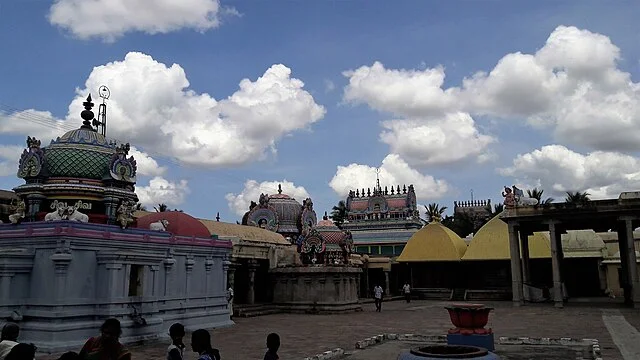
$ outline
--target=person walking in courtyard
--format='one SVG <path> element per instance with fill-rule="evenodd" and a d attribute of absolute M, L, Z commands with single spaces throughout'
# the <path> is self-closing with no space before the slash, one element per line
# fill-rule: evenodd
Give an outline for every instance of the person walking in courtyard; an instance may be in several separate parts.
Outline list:
<path fill-rule="evenodd" d="M 274 333 L 270 333 L 267 337 L 267 340 L 266 340 L 268 351 L 266 352 L 263 360 L 278 360 L 279 358 L 277 351 L 279 350 L 280 344 L 280 338 L 278 334 Z"/>
<path fill-rule="evenodd" d="M 167 360 L 183 360 L 184 350 L 185 346 L 183 342 L 183 338 L 185 335 L 185 330 L 183 325 L 179 323 L 174 323 L 169 329 L 169 334 L 172 342 L 167 351 Z"/>
<path fill-rule="evenodd" d="M 231 285 L 228 289 L 227 292 L 227 297 L 228 307 L 229 311 L 230 319 L 232 319 L 234 314 L 233 313 L 233 305 L 234 291 Z"/>
<path fill-rule="evenodd" d="M 131 354 L 124 345 L 122 345 L 119 341 L 122 331 L 120 321 L 114 318 L 110 318 L 105 321 L 101 327 L 101 335 L 97 337 L 91 337 L 84 345 L 79 354 L 79 358 L 82 360 L 131 360 Z"/>
<path fill-rule="evenodd" d="M 410 303 L 411 297 L 411 288 L 408 281 L 404 284 L 403 288 L 403 292 L 405 299 L 407 303 Z"/>
<path fill-rule="evenodd" d="M 18 344 L 17 340 L 19 335 L 20 328 L 17 324 L 9 322 L 4 325 L 0 337 L 0 360 L 4 360 L 14 346 Z"/>
<path fill-rule="evenodd" d="M 376 284 L 376 285 L 373 290 L 374 292 L 374 298 L 376 309 L 377 312 L 381 312 L 381 307 L 383 295 L 384 291 L 380 285 Z"/>
<path fill-rule="evenodd" d="M 198 329 L 192 333 L 191 345 L 193 351 L 199 354 L 198 360 L 222 360 L 218 349 L 214 349 L 211 344 L 211 338 L 210 333 L 206 330 L 202 329 Z"/>

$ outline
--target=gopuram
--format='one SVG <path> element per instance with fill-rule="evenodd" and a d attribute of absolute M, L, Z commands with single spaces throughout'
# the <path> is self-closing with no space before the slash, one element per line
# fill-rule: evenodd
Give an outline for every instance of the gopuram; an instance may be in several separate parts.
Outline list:
<path fill-rule="evenodd" d="M 162 219 L 147 224 L 146 228 L 136 228 L 132 214 L 138 198 L 135 193 L 136 161 L 128 154 L 129 144 L 119 145 L 106 139 L 104 126 L 101 131 L 92 109 L 93 105 L 90 95 L 86 100 L 81 116 L 84 121 L 79 129 L 69 131 L 43 148 L 39 139 L 27 137 L 27 147 L 19 161 L 18 176 L 26 182 L 14 189 L 18 198 L 11 205 L 8 223 L 0 224 L 0 318 L 17 322 L 21 328 L 21 341 L 34 343 L 41 351 L 54 352 L 80 348 L 89 336 L 94 336 L 105 318 L 114 317 L 119 319 L 123 327 L 122 341 L 126 343 L 165 336 L 170 325 L 178 320 L 189 329 L 207 328 L 231 325 L 225 297 L 227 262 L 232 246 L 230 241 L 217 239 L 199 222 L 186 214 L 175 215 L 169 223 Z"/>
<path fill-rule="evenodd" d="M 263 228 L 280 233 L 295 243 L 300 258 L 298 262 L 270 269 L 273 295 L 272 306 L 284 312 L 328 313 L 362 310 L 358 298 L 358 291 L 361 269 L 359 265 L 360 261 L 352 258 L 353 246 L 353 239 L 350 232 L 341 230 L 330 221 L 326 215 L 323 220 L 318 223 L 311 198 L 305 199 L 301 205 L 288 195 L 282 193 L 280 184 L 277 195 L 261 194 L 258 204 L 253 203 L 250 211 L 243 217 L 243 223 Z"/>

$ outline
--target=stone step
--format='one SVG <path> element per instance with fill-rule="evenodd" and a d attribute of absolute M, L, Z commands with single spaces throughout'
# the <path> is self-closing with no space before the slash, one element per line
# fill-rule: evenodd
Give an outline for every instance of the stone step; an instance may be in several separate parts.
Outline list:
<path fill-rule="evenodd" d="M 264 309 L 259 309 L 247 311 L 239 312 L 237 316 L 245 318 L 261 316 L 275 314 L 281 313 L 282 312 L 278 309 L 270 308 L 262 308 Z"/>

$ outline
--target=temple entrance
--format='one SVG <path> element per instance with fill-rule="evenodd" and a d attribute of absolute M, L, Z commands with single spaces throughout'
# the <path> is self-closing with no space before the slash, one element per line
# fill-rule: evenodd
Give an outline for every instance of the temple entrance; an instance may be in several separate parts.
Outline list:
<path fill-rule="evenodd" d="M 596 297 L 604 295 L 600 284 L 599 263 L 599 259 L 595 258 L 570 258 L 568 259 L 563 259 L 563 266 L 562 273 L 566 288 L 568 297 Z"/>

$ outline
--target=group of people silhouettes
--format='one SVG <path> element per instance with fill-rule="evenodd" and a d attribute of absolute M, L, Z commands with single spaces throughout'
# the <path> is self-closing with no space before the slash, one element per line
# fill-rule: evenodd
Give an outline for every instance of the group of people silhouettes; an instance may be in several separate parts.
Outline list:
<path fill-rule="evenodd" d="M 99 336 L 89 338 L 79 353 L 73 352 L 68 352 L 62 355 L 58 360 L 131 360 L 132 354 L 119 340 L 122 333 L 121 325 L 118 319 L 110 318 L 102 324 Z M 32 344 L 18 342 L 20 328 L 17 324 L 8 323 L 3 326 L 0 341 L 0 360 L 35 360 L 36 347 Z M 198 354 L 197 360 L 221 360 L 221 355 L 218 349 L 213 348 L 209 331 L 202 328 L 191 333 L 191 349 Z M 183 339 L 186 335 L 184 326 L 178 322 L 170 326 L 169 333 L 172 342 L 167 349 L 166 360 L 185 360 L 185 346 Z M 272 333 L 267 336 L 267 350 L 263 360 L 279 360 L 278 352 L 280 345 L 280 339 L 278 334 Z"/>

